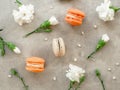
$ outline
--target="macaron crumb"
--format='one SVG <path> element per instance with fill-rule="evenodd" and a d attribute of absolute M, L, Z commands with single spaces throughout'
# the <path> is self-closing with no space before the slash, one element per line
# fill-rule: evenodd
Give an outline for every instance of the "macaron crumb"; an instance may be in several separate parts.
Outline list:
<path fill-rule="evenodd" d="M 11 78 L 12 76 L 13 75 L 8 75 L 8 78 Z"/>
<path fill-rule="evenodd" d="M 44 38 L 45 41 L 49 40 L 47 39 L 49 38 Z"/>
<path fill-rule="evenodd" d="M 53 79 L 55 81 L 58 79 L 54 76 Z"/>
<path fill-rule="evenodd" d="M 106 69 L 109 71 L 111 71 L 111 68 Z"/>
<path fill-rule="evenodd" d="M 81 34 L 82 35 L 86 34 L 82 31 Z"/>
<path fill-rule="evenodd" d="M 114 75 L 112 79 L 115 80 L 116 80 L 116 77 Z"/>
<path fill-rule="evenodd" d="M 50 6 L 50 9 L 53 9 L 53 6 Z"/>
<path fill-rule="evenodd" d="M 81 44 L 77 44 L 77 46 L 81 48 Z"/>
<path fill-rule="evenodd" d="M 74 58 L 75 63 L 77 60 L 77 58 Z"/>
<path fill-rule="evenodd" d="M 99 27 L 97 25 L 93 25 L 94 29 L 97 29 Z"/>
<path fill-rule="evenodd" d="M 118 62 L 114 65 L 119 66 L 120 66 L 120 62 L 119 64 Z"/>

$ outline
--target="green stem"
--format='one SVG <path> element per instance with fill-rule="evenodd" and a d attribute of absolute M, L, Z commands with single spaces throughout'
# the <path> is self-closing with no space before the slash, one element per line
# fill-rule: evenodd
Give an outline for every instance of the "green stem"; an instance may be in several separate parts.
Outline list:
<path fill-rule="evenodd" d="M 0 37 L 0 52 L 1 56 L 4 56 L 5 54 L 5 46 L 4 41 L 2 37 Z"/>
<path fill-rule="evenodd" d="M 70 82 L 68 90 L 71 90 L 74 82 L 70 81 Z"/>
<path fill-rule="evenodd" d="M 48 28 L 49 29 L 45 28 L 47 29 L 44 29 L 40 27 L 35 30 L 25 35 L 25 37 L 27 37 L 33 34 L 34 33 L 47 32 L 48 33 L 52 31 L 52 30 Z"/>
<path fill-rule="evenodd" d="M 101 74 L 99 70 L 97 68 L 95 71 L 96 75 L 100 81 L 103 88 L 103 90 L 105 90 L 105 88 L 103 80 L 101 78 Z"/>
<path fill-rule="evenodd" d="M 0 29 L 0 31 L 3 31 L 3 29 Z"/>
<path fill-rule="evenodd" d="M 23 78 L 18 75 L 16 75 L 21 81 L 23 83 L 25 90 L 28 90 L 28 86 L 26 85 L 24 80 L 23 79 Z"/>
<path fill-rule="evenodd" d="M 100 81 L 103 88 L 103 90 L 105 90 L 105 87 L 103 81 L 99 75 L 98 78 Z"/>
<path fill-rule="evenodd" d="M 92 55 L 96 53 L 96 50 L 93 52 L 87 57 L 88 59 L 92 57 Z"/>
<path fill-rule="evenodd" d="M 78 90 L 79 89 L 81 84 L 84 82 L 85 78 L 85 76 L 82 76 L 80 79 L 80 81 L 78 85 L 75 89 L 76 90 Z"/>
<path fill-rule="evenodd" d="M 34 31 L 31 32 L 25 35 L 25 37 L 27 37 L 36 32 Z"/>

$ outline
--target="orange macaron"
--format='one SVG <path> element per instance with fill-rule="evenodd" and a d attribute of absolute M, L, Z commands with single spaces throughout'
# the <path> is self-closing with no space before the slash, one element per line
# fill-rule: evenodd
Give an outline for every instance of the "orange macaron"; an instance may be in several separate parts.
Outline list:
<path fill-rule="evenodd" d="M 45 68 L 44 69 L 45 60 L 43 58 L 33 57 L 29 57 L 31 58 L 27 58 L 26 63 L 26 70 L 33 72 L 43 72 Z"/>
<path fill-rule="evenodd" d="M 76 9 L 70 8 L 72 9 L 69 9 L 66 15 L 65 20 L 65 21 L 74 26 L 78 26 L 82 24 L 82 20 L 84 19 L 85 15 L 83 12 L 77 9 Z"/>

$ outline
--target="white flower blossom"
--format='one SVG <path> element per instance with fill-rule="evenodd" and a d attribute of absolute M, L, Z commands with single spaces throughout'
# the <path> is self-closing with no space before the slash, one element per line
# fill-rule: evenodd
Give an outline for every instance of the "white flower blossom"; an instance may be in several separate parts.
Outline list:
<path fill-rule="evenodd" d="M 13 50 L 16 54 L 20 54 L 21 52 L 19 48 L 17 47 L 16 46 Z"/>
<path fill-rule="evenodd" d="M 13 14 L 15 22 L 19 24 L 20 25 L 22 25 L 26 23 L 31 23 L 34 18 L 34 6 L 30 4 L 31 5 L 23 5 L 19 7 L 19 11 L 15 10 L 13 10 Z"/>
<path fill-rule="evenodd" d="M 66 77 L 70 79 L 71 81 L 75 81 L 79 83 L 80 81 L 80 79 L 83 75 L 84 77 L 85 72 L 86 71 L 81 68 L 75 65 L 69 64 L 69 70 L 66 75 Z"/>
<path fill-rule="evenodd" d="M 108 35 L 107 34 L 103 34 L 102 36 L 102 40 L 105 42 L 108 42 L 110 39 Z"/>
<path fill-rule="evenodd" d="M 110 8 L 111 4 L 111 1 L 109 0 L 104 0 L 104 2 L 103 4 L 102 2 L 100 6 L 97 6 L 96 10 L 98 13 L 100 19 L 104 21 L 109 21 L 114 20 L 114 16 L 115 12 L 114 10 Z"/>
<path fill-rule="evenodd" d="M 59 23 L 55 16 L 52 16 L 49 20 L 49 21 L 51 25 L 55 25 L 59 24 Z"/>

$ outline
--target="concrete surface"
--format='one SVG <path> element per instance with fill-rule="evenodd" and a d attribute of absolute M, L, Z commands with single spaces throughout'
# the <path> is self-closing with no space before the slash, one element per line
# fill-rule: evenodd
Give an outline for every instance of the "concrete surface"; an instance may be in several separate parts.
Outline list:
<path fill-rule="evenodd" d="M 4 31 L 0 32 L 0 34 L 5 40 L 14 42 L 22 51 L 22 55 L 17 55 L 6 49 L 6 56 L 0 58 L 0 90 L 23 90 L 23 85 L 16 77 L 8 78 L 9 70 L 13 67 L 17 69 L 24 78 L 26 82 L 29 86 L 29 90 L 67 90 L 69 82 L 69 80 L 65 77 L 66 71 L 68 68 L 69 63 L 77 65 L 84 68 L 86 71 L 86 79 L 79 90 L 102 90 L 101 84 L 96 77 L 94 71 L 97 67 L 102 72 L 102 77 L 105 83 L 106 90 L 120 90 L 120 67 L 115 65 L 116 62 L 120 62 L 120 34 L 120 12 L 117 13 L 114 21 L 110 22 L 104 22 L 99 19 L 95 10 L 96 6 L 100 4 L 104 0 L 20 0 L 25 4 L 32 3 L 35 7 L 35 18 L 33 22 L 25 25 L 21 27 L 17 24 L 15 22 L 12 15 L 12 10 L 17 9 L 17 5 L 15 4 L 15 0 L 0 0 L 0 28 L 4 28 Z M 67 9 L 71 8 L 71 7 L 80 9 L 86 13 L 86 17 L 82 25 L 77 27 L 73 27 L 68 24 L 64 21 L 65 14 Z M 52 27 L 53 32 L 49 33 L 45 33 L 35 34 L 27 38 L 22 38 L 25 34 L 35 29 L 41 23 L 45 20 L 51 17 L 52 15 L 56 16 L 60 22 L 59 26 Z M 25 70 L 25 59 L 32 56 L 43 57 L 46 61 L 46 68 L 44 72 L 36 74 L 29 72 Z M 55 57 L 52 51 L 52 47 L 51 45 L 52 39 L 58 37 L 62 37 L 66 43 L 67 52 L 65 56 L 60 58 Z M 110 37 L 110 41 L 104 48 L 94 55 L 96 61 L 88 60 L 86 59 L 87 55 L 93 51 L 98 40 L 103 33 L 107 33 Z M 120 7 L 120 0 L 112 0 L 113 4 Z M 52 78 L 56 75 L 57 80 L 53 82 Z M 98 25 L 98 29 L 94 29 L 92 25 Z M 76 46 L 79 43 L 83 46 L 80 48 Z M 74 62 L 74 58 L 78 58 L 78 62 Z M 111 72 L 107 71 L 109 67 L 113 70 Z M 115 80 L 111 79 L 115 75 L 117 79 Z M 81 36 L 81 32 L 85 32 L 85 34 Z M 43 40 L 48 37 L 48 41 Z M 53 9 L 49 8 L 53 5 Z"/>

